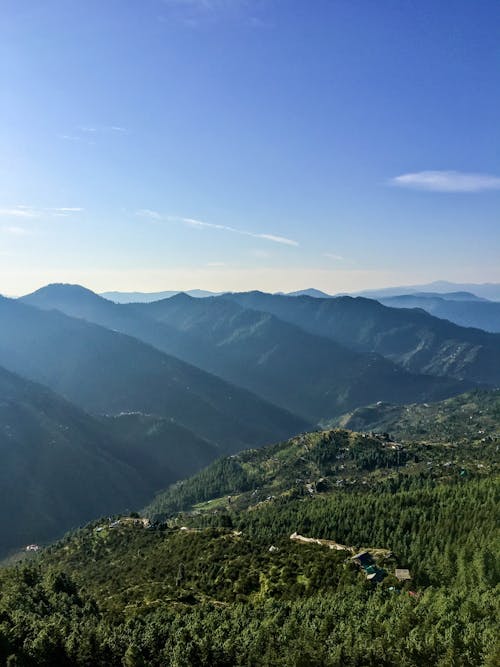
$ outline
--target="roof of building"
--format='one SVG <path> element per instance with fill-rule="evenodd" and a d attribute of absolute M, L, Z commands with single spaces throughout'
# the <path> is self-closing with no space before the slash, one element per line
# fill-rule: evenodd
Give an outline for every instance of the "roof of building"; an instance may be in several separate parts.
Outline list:
<path fill-rule="evenodd" d="M 396 569 L 395 571 L 395 575 L 398 580 L 411 580 L 411 575 L 409 570 L 407 569 Z"/>

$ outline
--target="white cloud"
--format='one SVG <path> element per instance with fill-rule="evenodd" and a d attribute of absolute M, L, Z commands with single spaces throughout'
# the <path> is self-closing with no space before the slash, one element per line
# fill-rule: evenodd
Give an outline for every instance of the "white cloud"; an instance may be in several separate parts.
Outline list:
<path fill-rule="evenodd" d="M 397 176 L 391 179 L 391 184 L 402 187 L 437 192 L 478 192 L 488 190 L 500 190 L 500 177 L 488 174 L 470 173 L 454 171 L 421 171 L 423 172 L 410 173 Z"/>
<path fill-rule="evenodd" d="M 338 261 L 342 261 L 344 258 L 344 257 L 338 254 L 333 253 L 329 252 L 327 252 L 322 255 L 327 258 Z"/>
<path fill-rule="evenodd" d="M 224 267 L 226 263 L 222 262 L 208 262 L 206 265 L 206 266 L 211 267 Z"/>
<path fill-rule="evenodd" d="M 218 224 L 210 223 L 190 218 L 178 218 L 169 216 L 169 219 L 178 220 L 187 225 L 199 228 L 203 228 L 220 230 L 251 237 L 291 246 L 297 246 L 300 244 L 297 241 L 284 237 L 266 233 L 256 233 L 238 229 L 229 226 Z"/>

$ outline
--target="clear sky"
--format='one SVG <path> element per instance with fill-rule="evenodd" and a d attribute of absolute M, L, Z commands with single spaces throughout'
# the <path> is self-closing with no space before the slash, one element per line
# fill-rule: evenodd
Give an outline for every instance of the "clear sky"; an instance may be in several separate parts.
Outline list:
<path fill-rule="evenodd" d="M 21 294 L 49 282 L 78 282 L 96 290 L 239 289 L 291 290 L 312 286 L 334 292 L 443 279 L 473 282 L 500 281 L 500 1 L 490 0 L 3 0 L 0 20 L 0 293 Z"/>

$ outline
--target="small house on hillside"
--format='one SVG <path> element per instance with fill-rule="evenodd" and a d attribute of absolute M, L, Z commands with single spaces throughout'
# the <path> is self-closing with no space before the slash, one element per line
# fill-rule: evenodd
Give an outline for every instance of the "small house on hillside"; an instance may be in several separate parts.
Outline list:
<path fill-rule="evenodd" d="M 396 568 L 395 573 L 396 578 L 400 581 L 410 581 L 412 578 L 408 569 L 397 569 Z"/>

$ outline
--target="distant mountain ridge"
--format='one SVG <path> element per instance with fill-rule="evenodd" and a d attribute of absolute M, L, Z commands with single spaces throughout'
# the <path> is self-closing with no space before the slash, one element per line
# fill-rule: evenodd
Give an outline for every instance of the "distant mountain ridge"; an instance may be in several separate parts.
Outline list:
<path fill-rule="evenodd" d="M 378 353 L 412 372 L 451 377 L 489 385 L 496 388 L 500 383 L 500 335 L 458 326 L 419 310 L 390 308 L 372 299 L 347 297 L 320 299 L 304 296 L 296 298 L 255 292 L 235 293 L 223 296 L 245 307 L 270 313 L 311 333 L 323 336 L 358 351 Z"/>
<path fill-rule="evenodd" d="M 388 287 L 386 288 L 364 290 L 350 293 L 351 296 L 363 296 L 369 298 L 375 299 L 414 293 L 419 292 L 441 293 L 443 295 L 450 292 L 456 292 L 463 291 L 472 293 L 476 296 L 495 301 L 500 301 L 500 283 L 483 283 L 479 284 L 469 283 L 456 283 L 445 281 L 435 281 L 430 283 L 418 285 Z"/>
<path fill-rule="evenodd" d="M 374 299 L 418 293 L 434 294 L 451 299 L 453 293 L 466 292 L 477 298 L 482 298 L 495 301 L 500 301 L 500 283 L 484 283 L 480 284 L 468 283 L 455 283 L 447 281 L 435 281 L 426 284 L 388 287 L 384 288 L 335 293 L 331 294 L 313 287 L 289 292 L 276 292 L 280 294 L 290 296 L 309 296 L 319 298 L 328 298 L 338 296 L 361 296 Z M 148 302 L 155 301 L 170 297 L 180 293 L 185 293 L 196 298 L 202 298 L 212 296 L 218 296 L 227 292 L 213 292 L 205 290 L 195 289 L 191 290 L 170 290 L 154 292 L 132 292 L 110 291 L 101 293 L 100 295 L 117 303 Z"/>
<path fill-rule="evenodd" d="M 452 293 L 453 297 L 433 295 L 429 293 L 420 293 L 382 298 L 377 300 L 385 306 L 399 308 L 420 308 L 437 317 L 448 320 L 461 326 L 478 328 L 493 333 L 500 333 L 500 302 L 491 301 L 461 292 L 462 293 Z"/>
<path fill-rule="evenodd" d="M 102 293 L 99 295 L 116 303 L 146 303 L 172 297 L 177 294 L 184 292 L 182 290 L 176 291 L 164 291 L 147 293 L 143 292 L 126 292 L 112 291 Z M 201 298 L 218 295 L 219 293 L 196 289 L 184 291 L 187 294 L 195 298 Z"/>
<path fill-rule="evenodd" d="M 412 375 L 380 356 L 351 350 L 323 336 L 312 335 L 267 313 L 246 309 L 224 297 L 195 299 L 183 294 L 147 304 L 117 305 L 79 287 L 53 285 L 26 296 L 24 300 L 40 307 L 57 308 L 70 315 L 82 317 L 99 324 L 137 337 L 168 353 L 249 390 L 311 422 L 335 416 L 347 409 L 377 400 L 432 400 L 464 391 L 467 386 L 455 381 L 427 376 Z"/>

